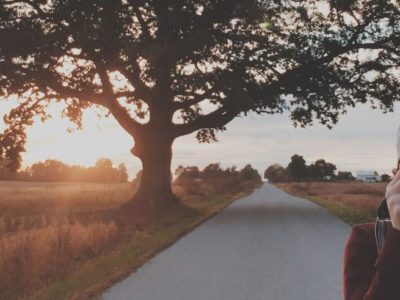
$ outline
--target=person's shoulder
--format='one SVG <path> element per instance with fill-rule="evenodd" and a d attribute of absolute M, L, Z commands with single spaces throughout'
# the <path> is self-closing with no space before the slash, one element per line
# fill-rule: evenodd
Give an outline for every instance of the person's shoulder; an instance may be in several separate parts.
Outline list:
<path fill-rule="evenodd" d="M 377 254 L 375 236 L 375 223 L 363 223 L 352 226 L 351 232 L 347 240 L 345 248 L 345 256 L 346 260 L 369 262 L 373 261 Z"/>
<path fill-rule="evenodd" d="M 363 224 L 359 224 L 352 226 L 351 232 L 347 242 L 348 245 L 363 245 L 363 247 L 367 245 L 372 246 L 370 247 L 375 247 L 376 242 L 375 241 L 375 223 L 361 223 Z"/>
<path fill-rule="evenodd" d="M 352 227 L 352 232 L 360 233 L 371 234 L 371 233 L 374 234 L 375 227 L 375 223 L 363 223 L 361 224 L 357 224 L 353 226 Z"/>
<path fill-rule="evenodd" d="M 350 239 L 366 239 L 371 240 L 371 237 L 374 241 L 375 237 L 375 223 L 363 223 L 361 224 L 357 224 L 353 226 L 350 234 Z"/>

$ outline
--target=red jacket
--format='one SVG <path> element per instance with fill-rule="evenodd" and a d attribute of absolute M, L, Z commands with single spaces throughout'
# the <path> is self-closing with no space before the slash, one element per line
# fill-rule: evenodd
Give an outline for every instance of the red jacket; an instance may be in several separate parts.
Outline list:
<path fill-rule="evenodd" d="M 378 254 L 375 238 L 375 223 L 367 223 L 354 226 L 345 246 L 343 265 L 343 292 L 344 300 L 400 300 L 400 230 L 396 230 L 390 225 L 387 232 L 381 252 Z"/>

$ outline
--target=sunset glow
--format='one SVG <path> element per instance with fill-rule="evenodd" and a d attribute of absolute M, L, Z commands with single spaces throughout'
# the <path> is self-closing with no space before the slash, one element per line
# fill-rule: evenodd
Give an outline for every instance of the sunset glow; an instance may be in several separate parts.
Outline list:
<path fill-rule="evenodd" d="M 379 172 L 390 172 L 396 157 L 395 148 L 395 135 L 398 124 L 397 114 L 400 110 L 397 104 L 395 112 L 386 115 L 379 111 L 360 106 L 342 117 L 338 124 L 331 131 L 319 124 L 303 129 L 293 127 L 287 115 L 261 116 L 253 114 L 246 118 L 237 118 L 227 126 L 228 130 L 219 134 L 219 142 L 211 144 L 198 144 L 193 134 L 176 140 L 174 146 L 173 170 L 179 165 L 195 165 L 204 166 L 211 162 L 220 162 L 224 166 L 236 165 L 240 168 L 249 162 L 262 173 L 268 165 L 275 163 L 286 165 L 294 153 L 300 153 L 309 163 L 321 157 L 336 164 L 339 170 L 349 170 L 355 172 L 365 169 L 375 169 Z M 70 164 L 76 164 L 87 166 L 93 165 L 99 157 L 110 157 L 115 164 L 123 163 L 127 165 L 130 176 L 133 177 L 141 168 L 141 161 L 129 152 L 134 144 L 133 140 L 117 123 L 113 118 L 98 118 L 95 109 L 87 109 L 84 115 L 83 130 L 75 130 L 69 134 L 67 130 L 75 127 L 68 119 L 60 118 L 61 106 L 53 105 L 50 109 L 55 116 L 44 124 L 38 121 L 28 131 L 27 151 L 23 156 L 23 167 L 50 158 L 58 159 Z M 4 114 L 12 107 L 10 102 L 0 104 L 0 111 Z M 3 131 L 3 123 L 0 128 Z"/>

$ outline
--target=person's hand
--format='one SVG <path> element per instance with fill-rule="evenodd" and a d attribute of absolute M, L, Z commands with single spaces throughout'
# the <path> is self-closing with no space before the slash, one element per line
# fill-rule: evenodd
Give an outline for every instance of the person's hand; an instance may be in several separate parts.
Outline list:
<path fill-rule="evenodd" d="M 400 230 L 400 175 L 399 168 L 395 169 L 395 167 L 392 171 L 392 172 L 394 176 L 390 183 L 387 185 L 386 189 L 386 193 L 385 195 L 392 224 L 393 228 Z"/>

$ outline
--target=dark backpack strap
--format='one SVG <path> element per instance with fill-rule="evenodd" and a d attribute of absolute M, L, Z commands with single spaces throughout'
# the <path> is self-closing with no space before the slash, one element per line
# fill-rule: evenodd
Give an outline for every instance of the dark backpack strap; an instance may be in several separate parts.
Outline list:
<path fill-rule="evenodd" d="M 389 213 L 386 199 L 384 199 L 379 206 L 377 212 L 377 217 L 375 225 L 375 237 L 377 248 L 378 253 L 380 253 L 381 249 L 382 249 L 388 227 L 391 222 Z"/>
<path fill-rule="evenodd" d="M 390 217 L 387 204 L 386 198 L 385 197 L 381 203 L 378 208 L 377 213 L 378 218 L 383 219 L 389 219 Z"/>

